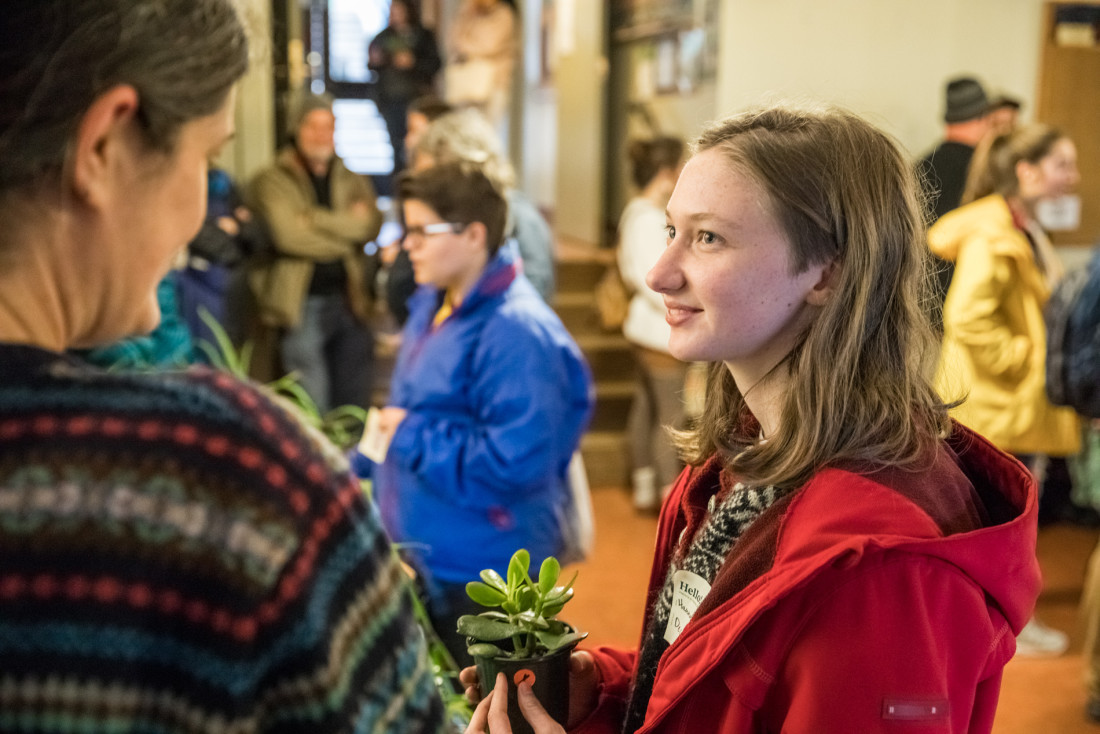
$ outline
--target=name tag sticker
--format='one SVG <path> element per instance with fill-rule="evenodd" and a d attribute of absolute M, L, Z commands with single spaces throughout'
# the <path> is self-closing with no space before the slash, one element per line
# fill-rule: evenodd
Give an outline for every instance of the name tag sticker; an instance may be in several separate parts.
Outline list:
<path fill-rule="evenodd" d="M 679 570 L 673 574 L 672 581 L 674 590 L 669 619 L 664 635 L 664 639 L 671 644 L 678 638 L 702 601 L 710 591 L 711 587 L 703 578 L 689 571 Z"/>

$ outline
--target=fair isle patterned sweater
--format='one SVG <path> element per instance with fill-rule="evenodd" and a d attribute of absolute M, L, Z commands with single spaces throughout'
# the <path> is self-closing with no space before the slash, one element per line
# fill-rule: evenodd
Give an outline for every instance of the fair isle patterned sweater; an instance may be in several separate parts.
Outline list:
<path fill-rule="evenodd" d="M 0 732 L 156 734 L 235 732 L 443 732 L 443 707 L 436 693 L 404 584 L 376 515 L 338 455 L 256 387 L 206 369 L 160 374 L 106 373 L 59 355 L 28 347 L 0 345 Z"/>

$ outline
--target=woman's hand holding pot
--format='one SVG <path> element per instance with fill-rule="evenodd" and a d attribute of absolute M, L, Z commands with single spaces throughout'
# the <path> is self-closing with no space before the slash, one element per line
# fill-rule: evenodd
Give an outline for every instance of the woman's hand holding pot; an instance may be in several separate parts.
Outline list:
<path fill-rule="evenodd" d="M 571 653 L 569 678 L 570 700 L 567 726 L 572 728 L 589 716 L 596 707 L 598 699 L 598 673 L 592 655 L 585 651 Z M 510 732 L 507 722 L 507 688 L 502 675 L 498 675 L 495 690 L 501 693 L 491 692 L 485 700 L 481 698 L 476 667 L 471 666 L 461 670 L 459 677 L 461 682 L 466 688 L 465 692 L 468 700 L 478 706 L 466 734 L 477 734 L 485 732 L 485 723 L 493 724 L 496 720 L 491 716 L 492 702 L 489 698 L 501 700 L 498 706 L 503 725 L 499 732 Z M 533 694 L 529 684 L 521 684 L 517 690 L 520 707 L 528 721 L 538 734 L 552 734 L 563 731 L 546 713 Z M 531 715 L 540 715 L 545 717 L 546 723 L 553 728 L 542 728 Z M 493 734 L 498 733 L 497 725 L 492 728 Z"/>

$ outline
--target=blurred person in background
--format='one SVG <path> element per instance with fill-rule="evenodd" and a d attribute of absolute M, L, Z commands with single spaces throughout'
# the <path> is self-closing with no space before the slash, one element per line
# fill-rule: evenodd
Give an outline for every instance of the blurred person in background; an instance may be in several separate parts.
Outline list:
<path fill-rule="evenodd" d="M 445 74 L 446 98 L 452 104 L 473 106 L 480 110 L 494 126 L 500 126 L 508 114 L 517 48 L 517 22 L 515 6 L 504 0 L 463 0 L 450 24 L 446 41 L 448 63 Z"/>
<path fill-rule="evenodd" d="M 64 353 L 151 331 L 160 318 L 154 290 L 203 223 L 207 165 L 234 132 L 234 86 L 249 62 L 246 32 L 231 0 L 12 0 L 5 4 L 0 55 L 6 75 L 0 95 L 0 294 L 0 601 L 0 730 L 30 734 L 72 732 L 348 732 L 444 732 L 443 713 L 401 573 L 373 510 L 340 454 L 256 386 L 205 368 L 171 372 L 105 372 Z"/>
<path fill-rule="evenodd" d="M 944 120 L 944 138 L 917 163 L 917 173 L 922 186 L 928 223 L 932 224 L 946 213 L 959 206 L 965 188 L 971 160 L 975 147 L 990 130 L 989 101 L 984 88 L 978 80 L 970 77 L 959 77 L 949 81 L 945 87 Z M 935 327 L 942 330 L 942 314 L 943 302 L 952 279 L 953 263 L 938 258 L 933 260 L 939 288 L 932 305 L 931 317 Z"/>
<path fill-rule="evenodd" d="M 335 118 L 330 97 L 308 94 L 300 100 L 291 128 L 294 132 L 294 142 L 279 152 L 276 162 L 252 179 L 250 200 L 269 230 L 273 252 L 249 273 L 262 325 L 279 330 L 278 348 L 283 370 L 296 372 L 301 384 L 322 413 L 341 405 L 368 405 L 373 375 L 373 335 L 370 325 L 372 260 L 365 254 L 364 245 L 378 236 L 382 221 L 373 188 L 366 178 L 350 171 L 334 151 Z"/>
<path fill-rule="evenodd" d="M 1019 115 L 1022 105 L 1021 101 L 1017 98 L 1004 93 L 992 96 L 989 107 L 990 125 L 993 134 L 1008 134 L 1014 131 L 1019 122 Z"/>
<path fill-rule="evenodd" d="M 516 548 L 527 548 L 534 564 L 563 551 L 571 499 L 566 470 L 589 419 L 593 402 L 591 374 L 579 349 L 555 313 L 542 300 L 519 268 L 515 243 L 505 238 L 507 203 L 503 192 L 481 168 L 465 161 L 453 161 L 413 172 L 399 180 L 398 192 L 405 228 L 403 247 L 409 251 L 418 283 L 395 366 L 388 404 L 381 411 L 379 434 L 388 447 L 380 464 L 368 467 L 385 526 L 404 548 L 426 591 L 432 624 L 456 660 L 469 662 L 465 639 L 456 632 L 457 617 L 479 610 L 466 593 L 466 584 L 486 568 L 505 568 Z"/>
<path fill-rule="evenodd" d="M 411 159 L 412 153 L 423 134 L 433 121 L 446 114 L 453 112 L 455 108 L 444 100 L 436 96 L 428 95 L 416 99 L 408 106 L 406 125 L 407 132 L 404 141 L 404 148 L 406 156 Z"/>
<path fill-rule="evenodd" d="M 405 141 L 407 130 L 407 112 L 412 101 L 432 91 L 434 78 L 442 65 L 434 33 L 421 24 L 415 4 L 407 0 L 392 0 L 390 6 L 389 25 L 371 40 L 368 49 L 368 68 L 378 74 L 375 86 L 378 109 L 386 124 L 394 154 L 394 175 L 406 168 Z"/>
<path fill-rule="evenodd" d="M 508 220 L 505 231 L 506 238 L 514 238 L 517 244 L 524 274 L 545 301 L 552 301 L 555 286 L 554 234 L 534 203 L 516 187 L 515 171 L 503 150 L 499 137 L 483 114 L 474 109 L 459 109 L 437 118 L 422 134 L 412 154 L 411 164 L 416 171 L 441 163 L 464 162 L 478 166 L 505 195 L 508 206 Z"/>
<path fill-rule="evenodd" d="M 1063 270 L 1051 242 L 1037 221 L 1036 208 L 1041 201 L 1070 193 L 1078 181 L 1075 144 L 1056 128 L 1034 123 L 1007 135 L 990 136 L 980 145 L 972 163 L 963 206 L 941 218 L 928 232 L 929 246 L 936 255 L 955 264 L 955 273 L 944 306 L 944 337 L 937 377 L 939 392 L 948 400 L 965 399 L 952 411 L 956 418 L 1023 462 L 1041 483 L 1048 457 L 1073 455 L 1080 449 L 1080 423 L 1073 409 L 1052 406 L 1046 394 L 1046 330 L 1042 310 Z M 1020 655 L 1059 655 L 1068 648 L 1068 637 L 1033 618 L 1019 635 L 1017 648 Z"/>
<path fill-rule="evenodd" d="M 231 342 L 239 348 L 244 343 L 251 301 L 247 284 L 247 264 L 249 260 L 269 254 L 268 238 L 261 224 L 244 203 L 242 195 L 228 171 L 212 166 L 207 175 L 207 212 L 202 228 L 188 246 L 186 262 L 179 275 L 179 310 L 193 338 L 199 343 L 216 344 L 215 336 L 202 317 L 202 308 L 224 329 Z"/>
<path fill-rule="evenodd" d="M 387 309 L 392 316 L 397 327 L 403 326 L 408 317 L 407 300 L 416 289 L 415 278 L 408 254 L 399 241 L 384 248 L 381 253 L 382 261 L 386 268 L 386 274 L 384 290 Z M 453 111 L 453 107 L 442 99 L 432 96 L 424 96 L 415 100 L 409 105 L 407 113 L 407 130 L 404 141 L 405 160 L 411 160 L 414 151 L 421 137 L 433 121 Z"/>
<path fill-rule="evenodd" d="M 638 370 L 637 383 L 628 419 L 632 466 L 632 495 L 635 509 L 655 512 L 659 507 L 663 490 L 669 489 L 683 467 L 665 428 L 682 429 L 684 417 L 684 391 L 687 365 L 668 354 L 669 328 L 662 296 L 645 285 L 645 277 L 664 251 L 666 243 L 666 207 L 683 163 L 684 145 L 678 138 L 658 137 L 652 139 L 631 141 L 627 149 L 633 182 L 639 191 L 624 209 L 619 222 L 617 258 L 621 277 L 632 293 L 623 332 L 634 348 Z"/>
<path fill-rule="evenodd" d="M 970 77 L 959 77 L 949 81 L 945 87 L 944 124 L 944 138 L 917 163 L 932 223 L 961 204 L 971 160 L 975 147 L 991 129 L 990 104 L 984 88 L 978 80 Z"/>

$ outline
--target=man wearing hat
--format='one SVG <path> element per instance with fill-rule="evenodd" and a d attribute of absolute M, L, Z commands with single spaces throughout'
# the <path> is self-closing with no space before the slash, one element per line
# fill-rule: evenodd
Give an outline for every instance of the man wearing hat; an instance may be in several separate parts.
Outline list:
<path fill-rule="evenodd" d="M 944 139 L 917 163 L 917 167 L 926 199 L 930 225 L 947 212 L 959 206 L 965 186 L 970 162 L 976 145 L 989 130 L 989 103 L 985 90 L 975 78 L 960 77 L 951 80 L 946 84 L 945 127 Z M 937 273 L 939 284 L 938 307 L 932 317 L 939 328 L 942 324 L 942 304 L 953 273 L 953 264 L 939 259 Z"/>
<path fill-rule="evenodd" d="M 370 182 L 347 169 L 334 150 L 335 119 L 331 97 L 307 94 L 300 102 L 291 121 L 292 143 L 279 153 L 275 164 L 258 174 L 250 186 L 254 207 L 268 225 L 275 251 L 273 259 L 254 268 L 249 278 L 263 325 L 280 330 L 279 352 L 284 370 L 298 373 L 300 383 L 322 412 L 342 404 L 366 405 L 369 401 L 374 338 L 369 328 L 368 262 L 363 246 L 377 236 L 382 220 Z"/>
<path fill-rule="evenodd" d="M 959 206 L 965 185 L 970 161 L 975 147 L 989 129 L 989 102 L 985 91 L 978 81 L 969 77 L 961 77 L 949 81 L 946 87 L 945 126 L 944 139 L 920 161 L 919 166 L 933 222 L 947 212 Z"/>

